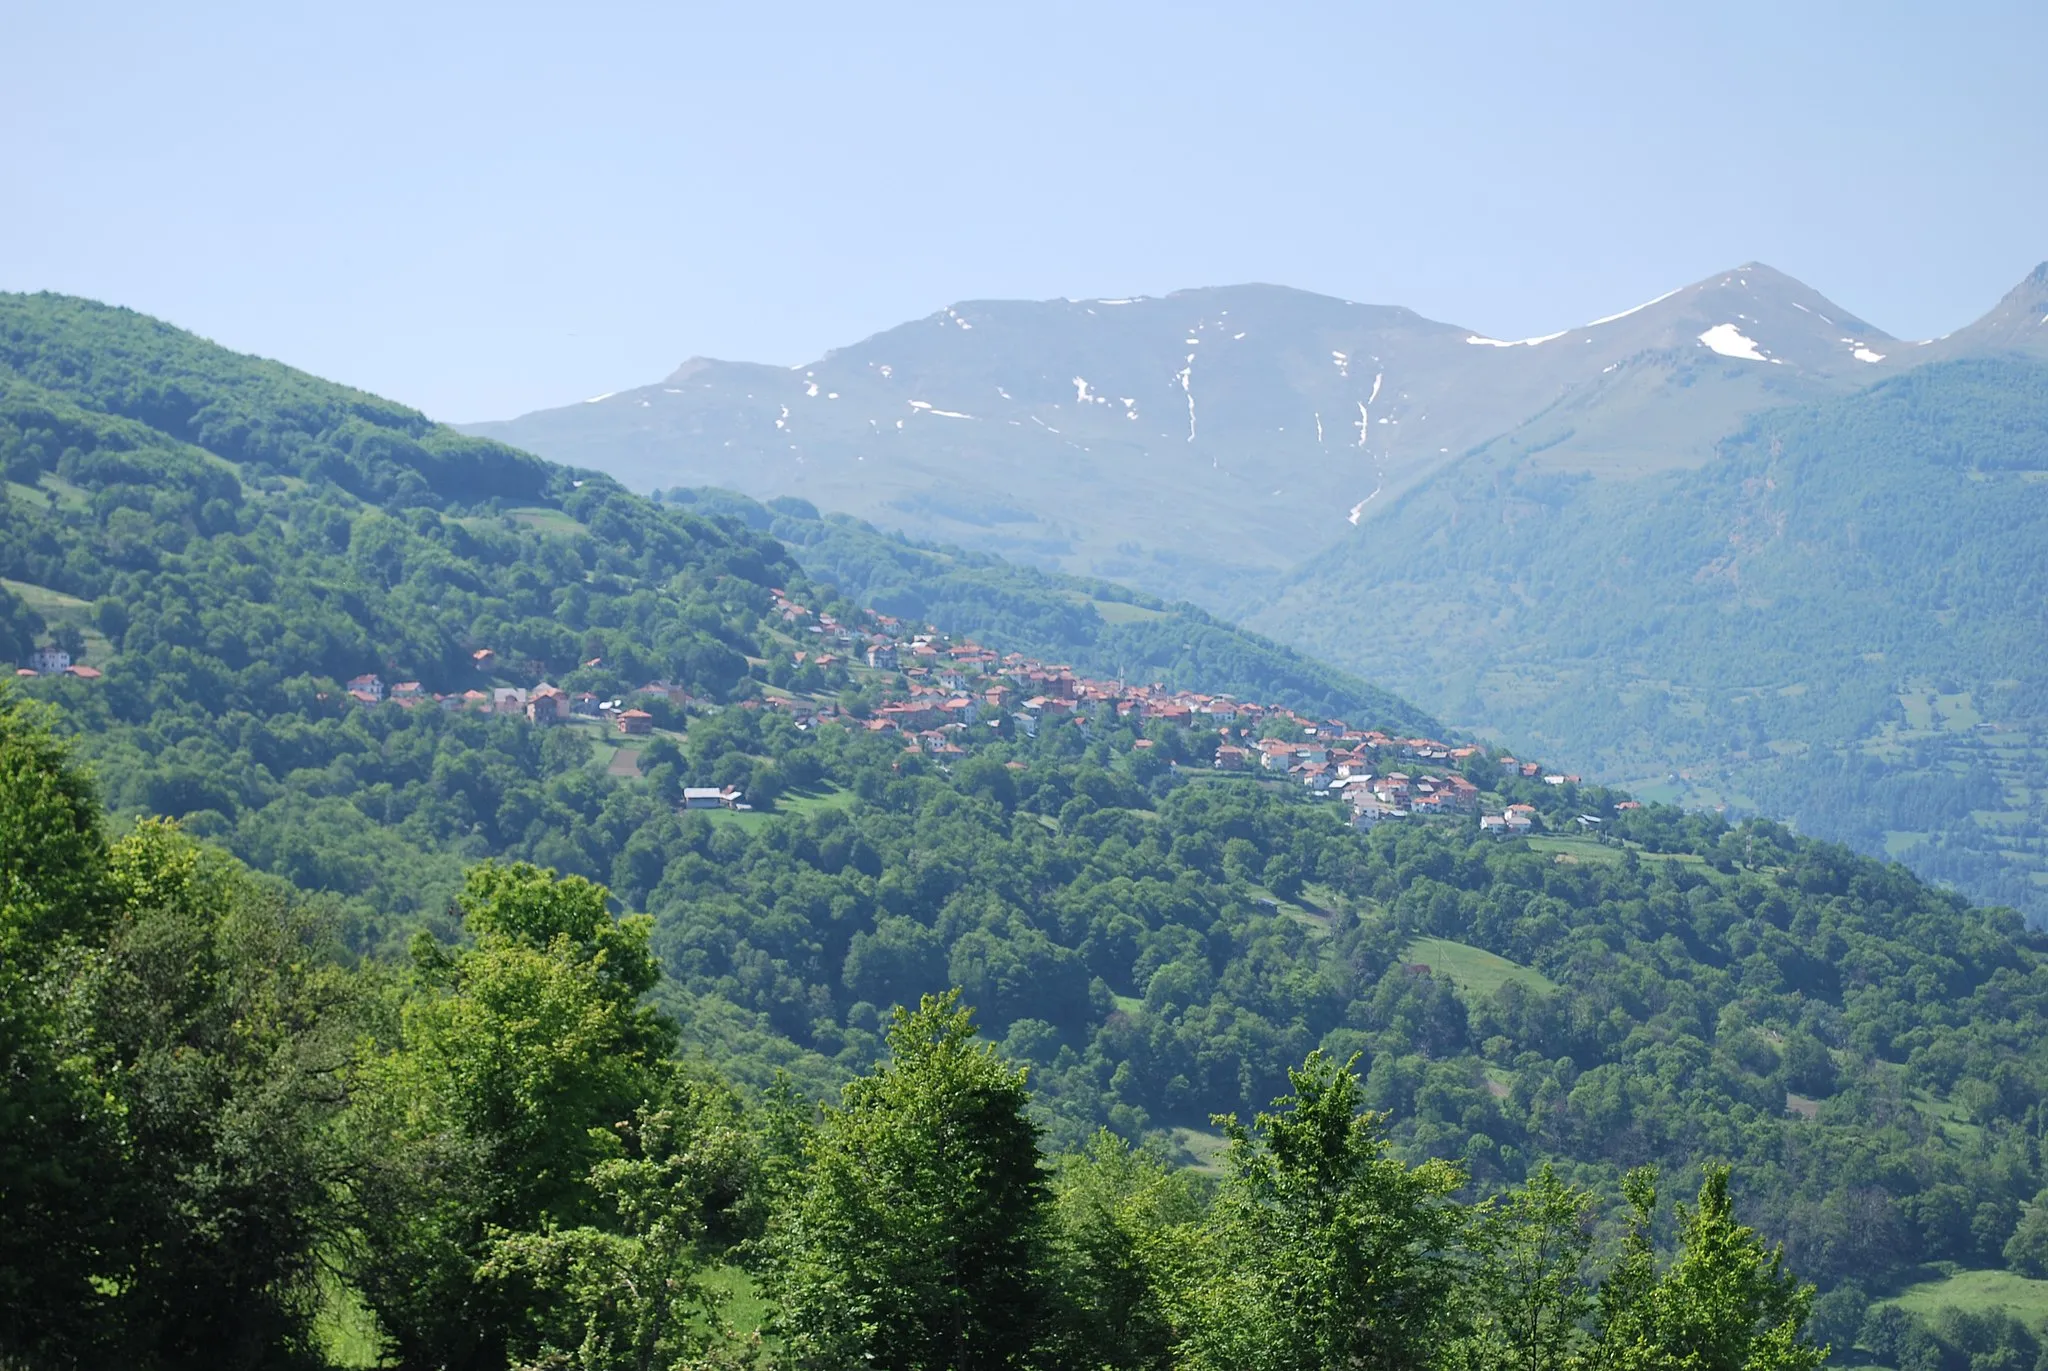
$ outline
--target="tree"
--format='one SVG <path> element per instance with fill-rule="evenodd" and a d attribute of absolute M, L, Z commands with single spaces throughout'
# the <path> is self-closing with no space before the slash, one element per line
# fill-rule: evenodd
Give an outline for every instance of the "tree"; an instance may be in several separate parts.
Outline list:
<path fill-rule="evenodd" d="M 242 1367 L 288 1362 L 309 1350 L 315 1255 L 341 1232 L 329 1195 L 338 1173 L 328 1127 L 343 1101 L 335 1086 L 354 1039 L 354 981 L 333 959 L 329 929 L 284 889 L 153 819 L 113 846 L 103 842 L 93 793 L 35 719 L 0 700 L 0 1074 L 0 1363 Z"/>
<path fill-rule="evenodd" d="M 803 1197 L 777 1237 L 783 1322 L 795 1366 L 832 1370 L 865 1362 L 899 1371 L 988 1371 L 1034 1365 L 1053 1332 L 1048 1284 L 1048 1183 L 1040 1165 L 1023 1070 L 1002 1061 L 991 1044 L 976 1044 L 970 1016 L 954 993 L 924 997 L 916 1011 L 897 1009 L 889 1035 L 890 1060 L 872 1074 L 848 1084 L 838 1107 L 826 1110 L 812 1143 Z"/>
<path fill-rule="evenodd" d="M 108 1187 L 119 1225 L 105 1268 L 115 1292 L 110 1313 L 131 1364 L 164 1367 L 254 1367 L 311 1350 L 317 1255 L 345 1231 L 332 1191 L 344 1168 L 329 1129 L 344 1103 L 339 1084 L 360 1025 L 358 982 L 333 957 L 332 930 L 278 883 L 254 877 L 225 854 L 197 845 L 165 821 L 151 820 L 112 847 L 108 873 L 121 909 L 103 951 L 73 981 L 72 996 L 100 1078 L 118 1108 L 123 1165 Z"/>
<path fill-rule="evenodd" d="M 1666 1371 L 1812 1371 L 1823 1363 L 1829 1349 L 1812 1344 L 1803 1334 L 1814 1292 L 1784 1269 L 1782 1251 L 1766 1249 L 1755 1231 L 1734 1221 L 1725 1166 L 1707 1169 L 1695 1209 L 1678 1206 L 1679 1252 L 1669 1268 L 1659 1275 L 1649 1237 L 1656 1206 L 1655 1174 L 1643 1167 L 1626 1177 L 1625 1194 L 1632 1208 L 1631 1227 L 1615 1269 L 1598 1294 L 1601 1324 L 1600 1362 L 1623 1371 Z"/>
<path fill-rule="evenodd" d="M 1594 1296 L 1582 1273 L 1592 1241 L 1593 1195 L 1558 1179 L 1547 1162 L 1527 1184 L 1478 1212 L 1468 1241 L 1475 1258 L 1469 1279 L 1468 1298 L 1475 1326 L 1460 1346 L 1454 1360 L 1461 1366 L 1519 1371 L 1557 1371 L 1581 1365 L 1586 1336 L 1583 1325 L 1594 1309 Z"/>
<path fill-rule="evenodd" d="M 604 1222 L 495 1236 L 478 1274 L 546 1295 L 529 1307 L 529 1324 L 513 1335 L 520 1361 L 538 1366 L 575 1366 L 581 1371 L 649 1371 L 751 1363 L 759 1338 L 740 1339 L 723 1325 L 714 1293 L 701 1278 L 707 1252 L 746 1194 L 756 1169 L 755 1149 L 730 1090 L 711 1081 L 684 1084 L 667 1105 L 641 1107 L 634 1120 L 602 1135 L 609 1154 L 587 1176 L 592 1191 L 610 1211 Z"/>
<path fill-rule="evenodd" d="M 470 871 L 461 904 L 475 947 L 451 955 L 424 938 L 416 942 L 417 983 L 397 1011 L 391 1048 L 358 1069 L 351 1123 L 365 1168 L 355 1199 L 363 1241 L 354 1266 L 355 1280 L 407 1361 L 446 1367 L 502 1367 L 514 1335 L 528 1323 L 527 1297 L 546 1300 L 546 1290 L 521 1290 L 510 1265 L 489 1281 L 480 1272 L 498 1236 L 594 1224 L 604 1204 L 588 1181 L 597 1164 L 616 1154 L 605 1133 L 649 1101 L 661 1101 L 674 1076 L 666 1060 L 675 1026 L 638 1002 L 657 977 L 644 917 L 612 918 L 603 887 L 530 866 L 486 864 Z"/>
<path fill-rule="evenodd" d="M 91 955 L 114 913 L 98 801 L 37 712 L 0 690 L 0 1082 L 0 1293 L 0 1362 L 42 1360 L 62 1365 L 93 1345 L 102 1329 L 101 1249 L 114 1235 L 105 1184 L 117 1160 L 117 1120 L 87 1058 L 68 1037 L 61 1004 L 71 968 Z"/>
<path fill-rule="evenodd" d="M 2035 1196 L 2025 1210 L 2011 1236 L 2003 1245 L 2003 1255 L 2008 1268 L 2020 1274 L 2038 1278 L 2048 1275 L 2048 1189 Z"/>
<path fill-rule="evenodd" d="M 1070 1332 L 1076 1362 L 1141 1371 L 1170 1368 L 1179 1333 L 1173 1318 L 1173 1289 L 1183 1266 L 1188 1237 L 1202 1216 L 1202 1205 L 1187 1175 L 1148 1152 L 1138 1151 L 1105 1129 L 1095 1134 L 1084 1152 L 1061 1158 L 1055 1178 L 1053 1214 L 1061 1290 L 1070 1308 Z"/>
<path fill-rule="evenodd" d="M 1209 1223 L 1204 1264 L 1186 1292 L 1190 1365 L 1217 1370 L 1318 1371 L 1332 1367 L 1418 1368 L 1433 1365 L 1439 1349 L 1456 1336 L 1457 1244 L 1465 1219 L 1450 1197 L 1465 1181 L 1460 1167 L 1437 1159 L 1411 1168 L 1388 1154 L 1384 1115 L 1362 1111 L 1362 1086 L 1350 1063 L 1340 1066 L 1317 1052 L 1288 1074 L 1294 1091 L 1247 1128 L 1230 1116 L 1216 1120 L 1230 1136 L 1228 1178 Z"/>

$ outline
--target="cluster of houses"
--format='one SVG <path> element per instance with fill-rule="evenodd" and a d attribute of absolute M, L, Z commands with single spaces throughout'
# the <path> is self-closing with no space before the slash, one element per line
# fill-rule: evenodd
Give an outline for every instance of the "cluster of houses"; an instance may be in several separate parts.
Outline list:
<path fill-rule="evenodd" d="M 74 663 L 69 652 L 59 646 L 46 644 L 38 647 L 31 653 L 27 664 L 16 669 L 15 677 L 25 679 L 57 675 L 64 675 L 79 679 L 92 680 L 100 679 L 103 673 L 96 668 L 80 663 Z"/>
<path fill-rule="evenodd" d="M 906 749 L 946 760 L 966 756 L 965 742 L 1008 724 L 1018 733 L 1033 737 L 1044 727 L 1088 726 L 1106 720 L 1143 724 L 1156 721 L 1215 738 L 1210 768 L 1278 776 L 1347 807 L 1352 824 L 1364 830 L 1390 820 L 1477 813 L 1483 793 L 1465 772 L 1487 750 L 1418 737 L 1401 738 L 1234 697 L 1079 676 L 1071 667 L 995 650 L 875 613 L 852 625 L 802 606 L 774 589 L 775 616 L 806 645 L 792 653 L 796 666 L 861 666 L 900 675 L 904 687 L 861 719 L 845 718 L 837 704 L 781 695 L 745 702 L 748 707 L 787 710 L 801 729 L 831 723 L 902 735 Z M 411 680 L 387 687 L 376 674 L 347 681 L 348 695 L 357 702 L 520 716 L 539 726 L 594 719 L 630 736 L 652 732 L 654 715 L 633 703 L 656 695 L 679 707 L 695 703 L 688 691 L 667 682 L 651 682 L 619 699 L 604 700 L 588 692 L 570 693 L 545 683 L 529 688 L 499 685 L 452 694 L 431 694 Z M 1505 836 L 1529 832 L 1539 824 L 1536 806 L 1511 803 L 1499 814 L 1479 814 L 1481 831 Z M 1576 775 L 1542 772 L 1538 765 L 1500 756 L 1500 772 L 1560 786 L 1579 783 Z M 693 787 L 684 797 L 687 808 L 740 807 L 735 792 Z M 480 672 L 494 670 L 496 654 L 484 649 L 472 654 Z M 1275 721 L 1287 725 L 1288 738 L 1261 737 Z"/>
<path fill-rule="evenodd" d="M 348 680 L 345 688 L 350 699 L 362 705 L 392 704 L 405 708 L 432 706 L 445 710 L 520 717 L 542 727 L 584 718 L 611 725 L 624 735 L 646 735 L 653 730 L 654 714 L 633 705 L 630 700 L 658 695 L 681 707 L 694 699 L 683 687 L 664 682 L 649 683 L 627 697 L 605 700 L 589 692 L 568 692 L 545 682 L 531 688 L 499 685 L 456 693 L 428 693 L 418 681 L 397 682 L 388 687 L 377 674 L 367 673 Z M 480 669 L 488 666 L 489 653 L 478 653 Z"/>
<path fill-rule="evenodd" d="M 910 630 L 888 616 L 874 615 L 871 627 L 858 628 L 807 610 L 776 589 L 776 612 L 786 627 L 821 638 L 821 651 L 797 651 L 795 659 L 823 665 L 850 659 L 904 676 L 907 697 L 882 704 L 860 726 L 905 734 L 907 748 L 946 758 L 965 754 L 961 741 L 977 723 L 999 726 L 1005 718 L 1027 736 L 1051 724 L 1085 725 L 1106 717 L 1138 723 L 1157 721 L 1214 734 L 1213 770 L 1274 772 L 1347 805 L 1355 827 L 1368 828 L 1389 819 L 1474 813 L 1482 794 L 1462 769 L 1486 750 L 1423 738 L 1400 738 L 1233 697 L 1078 676 L 1070 667 L 997 652 L 970 640 L 952 640 L 932 629 Z M 1510 804 L 1502 814 L 1480 816 L 1483 832 L 1525 833 L 1537 825 L 1535 806 Z M 1258 738 L 1263 725 L 1275 720 L 1291 724 L 1303 741 Z M 837 710 L 776 702 L 797 711 L 801 722 L 831 718 Z M 1502 771 L 1534 777 L 1540 768 L 1503 757 Z M 1555 786 L 1579 782 L 1579 777 L 1557 774 L 1540 777 Z"/>

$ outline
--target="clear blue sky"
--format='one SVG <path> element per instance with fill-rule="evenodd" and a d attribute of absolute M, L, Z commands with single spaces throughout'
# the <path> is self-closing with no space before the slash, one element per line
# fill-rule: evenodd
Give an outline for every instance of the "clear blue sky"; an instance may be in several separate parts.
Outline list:
<path fill-rule="evenodd" d="M 1610 313 L 1742 260 L 1768 261 L 1902 337 L 1937 335 L 1974 318 L 2048 253 L 2048 7 L 2041 4 L 869 5 L 97 4 L 0 2 L 10 67 L 0 97 L 0 288 L 72 291 L 150 311 L 225 343 L 406 400 L 451 421 L 497 417 L 652 380 L 692 353 L 792 364 L 961 298 L 1119 295 L 1259 279 L 1412 308 L 1502 337 L 1531 336 Z"/>

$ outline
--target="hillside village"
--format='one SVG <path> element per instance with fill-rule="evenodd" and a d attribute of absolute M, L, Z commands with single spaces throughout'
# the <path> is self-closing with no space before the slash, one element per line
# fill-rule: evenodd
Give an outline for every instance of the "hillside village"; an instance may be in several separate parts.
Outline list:
<path fill-rule="evenodd" d="M 1553 772 L 1477 745 L 1408 737 L 1307 716 L 1284 706 L 1145 683 L 1089 678 L 1071 669 L 867 611 L 854 623 L 807 608 L 776 588 L 773 615 L 793 643 L 787 664 L 825 687 L 807 694 L 773 687 L 729 707 L 706 701 L 671 683 L 656 680 L 610 697 L 542 682 L 529 687 L 501 683 L 510 675 L 539 675 L 544 663 L 504 663 L 487 647 L 472 653 L 480 684 L 460 692 L 429 692 L 417 681 L 385 682 L 373 672 L 346 681 L 347 698 L 362 706 L 434 707 L 524 718 L 536 727 L 591 721 L 626 738 L 681 726 L 689 712 L 731 707 L 785 710 L 799 727 L 839 726 L 901 736 L 906 749 L 944 762 L 964 757 L 975 741 L 1063 727 L 1087 730 L 1102 721 L 1183 730 L 1183 755 L 1215 772 L 1241 772 L 1291 782 L 1346 809 L 1354 826 L 1366 830 L 1385 822 L 1477 814 L 1481 831 L 1503 836 L 1530 832 L 1541 824 L 1536 806 L 1522 802 L 1482 815 L 1482 779 L 1490 773 L 1574 787 L 1581 777 Z M 744 797 L 729 788 L 692 787 L 684 806 L 746 808 Z M 847 705 L 829 691 L 838 680 L 867 687 L 880 703 Z M 1135 749 L 1154 749 L 1159 738 L 1139 737 Z M 1603 821 L 1589 814 L 1578 821 L 1586 827 Z M 595 660 L 582 664 L 586 674 L 603 667 Z"/>

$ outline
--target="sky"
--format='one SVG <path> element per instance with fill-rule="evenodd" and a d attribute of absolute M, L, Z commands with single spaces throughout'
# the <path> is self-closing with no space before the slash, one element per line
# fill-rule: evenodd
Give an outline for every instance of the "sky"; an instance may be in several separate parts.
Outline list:
<path fill-rule="evenodd" d="M 152 313 L 220 342 L 405 401 L 450 422 L 498 418 L 655 380 L 693 354 L 792 365 L 961 299 L 1120 296 L 1257 280 L 1411 308 L 1498 338 L 1530 337 L 1606 315 L 1742 261 L 1767 261 L 1901 338 L 1942 334 L 1981 314 L 2048 253 L 2048 7 L 2040 4 L 1502 4 L 562 5 L 381 3 L 152 6 L 0 0 L 0 26 L 15 54 L 0 90 L 0 289 L 78 293 Z"/>

